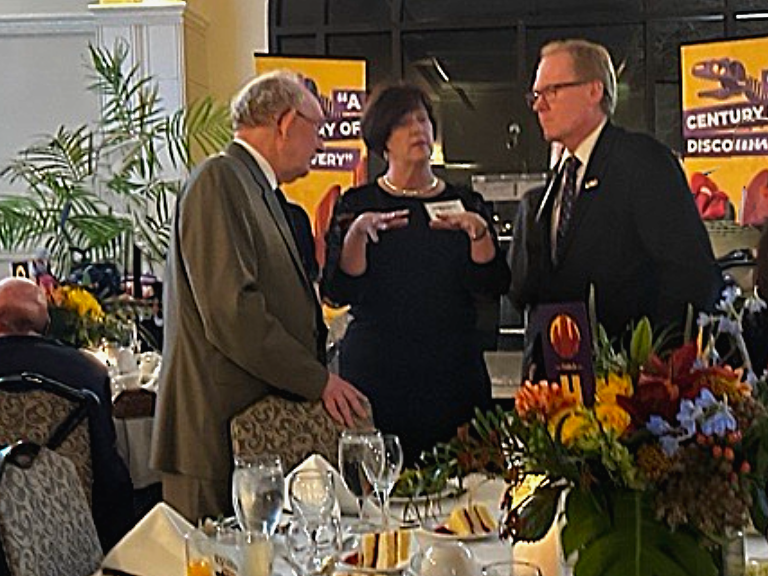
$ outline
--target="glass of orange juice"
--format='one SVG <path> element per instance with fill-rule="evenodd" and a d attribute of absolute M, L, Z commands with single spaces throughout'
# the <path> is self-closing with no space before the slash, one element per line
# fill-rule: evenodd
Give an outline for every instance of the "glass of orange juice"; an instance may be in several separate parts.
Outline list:
<path fill-rule="evenodd" d="M 186 576 L 214 576 L 214 546 L 212 540 L 201 530 L 192 530 L 185 537 Z"/>

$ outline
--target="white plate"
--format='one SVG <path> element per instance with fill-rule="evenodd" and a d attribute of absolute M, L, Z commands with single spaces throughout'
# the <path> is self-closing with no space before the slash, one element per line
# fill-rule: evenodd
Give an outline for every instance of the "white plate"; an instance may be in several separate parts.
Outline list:
<path fill-rule="evenodd" d="M 435 522 L 422 525 L 419 529 L 421 532 L 431 538 L 439 540 L 460 541 L 468 542 L 485 540 L 494 538 L 498 538 L 498 532 L 497 530 L 486 533 L 477 534 L 461 535 L 439 531 L 437 529 L 445 526 L 442 522 Z"/>
<path fill-rule="evenodd" d="M 445 487 L 440 492 L 428 494 L 423 494 L 411 497 L 397 496 L 390 496 L 390 504 L 402 505 L 406 505 L 410 503 L 414 503 L 418 504 L 426 502 L 430 500 L 434 501 L 457 497 L 464 493 L 464 489 L 460 488 L 455 480 L 449 480 Z"/>
<path fill-rule="evenodd" d="M 357 549 L 342 553 L 341 558 L 337 564 L 337 569 L 346 572 L 352 572 L 362 574 L 381 574 L 396 575 L 400 574 L 408 567 L 413 556 L 418 549 L 418 544 L 415 533 L 412 533 L 410 544 L 409 556 L 406 560 L 394 567 L 390 568 L 368 568 L 359 566 L 345 562 L 345 559 L 350 559 L 351 556 L 358 553 Z"/>

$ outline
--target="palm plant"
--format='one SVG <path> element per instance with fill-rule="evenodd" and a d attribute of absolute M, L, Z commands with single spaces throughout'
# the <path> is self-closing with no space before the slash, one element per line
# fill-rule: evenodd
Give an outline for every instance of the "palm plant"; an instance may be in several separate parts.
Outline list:
<path fill-rule="evenodd" d="M 0 172 L 0 176 L 25 187 L 25 193 L 0 197 L 0 247 L 13 250 L 27 250 L 43 246 L 49 250 L 53 267 L 58 274 L 68 271 L 78 256 L 127 264 L 134 245 L 138 246 L 149 261 L 158 263 L 164 259 L 170 235 L 170 224 L 174 200 L 193 161 L 193 154 L 208 154 L 224 145 L 231 137 L 226 108 L 208 98 L 170 113 L 165 110 L 154 78 L 140 75 L 138 66 L 128 67 L 129 47 L 123 42 L 117 42 L 112 50 L 89 46 L 92 83 L 87 87 L 101 98 L 101 119 L 93 126 L 87 124 L 71 128 L 62 127 L 19 153 Z"/>

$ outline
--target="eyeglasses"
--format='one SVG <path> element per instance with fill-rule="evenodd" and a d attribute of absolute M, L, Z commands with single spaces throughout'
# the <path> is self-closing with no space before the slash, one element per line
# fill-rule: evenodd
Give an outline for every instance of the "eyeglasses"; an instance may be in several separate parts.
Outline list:
<path fill-rule="evenodd" d="M 588 84 L 591 80 L 589 81 L 577 81 L 557 83 L 546 86 L 539 90 L 533 90 L 525 94 L 526 101 L 531 108 L 533 107 L 540 97 L 548 104 L 557 98 L 558 91 L 564 89 Z"/>
<path fill-rule="evenodd" d="M 295 110 L 297 116 L 303 119 L 309 123 L 319 132 L 325 122 L 325 118 L 316 119 L 309 116 L 297 108 Z"/>

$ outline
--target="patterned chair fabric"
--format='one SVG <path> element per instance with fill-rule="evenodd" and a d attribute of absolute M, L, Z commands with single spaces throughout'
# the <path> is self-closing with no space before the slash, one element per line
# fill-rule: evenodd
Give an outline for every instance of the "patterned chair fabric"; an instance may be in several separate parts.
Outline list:
<path fill-rule="evenodd" d="M 270 395 L 250 406 L 231 420 L 231 432 L 233 452 L 234 456 L 250 456 L 266 452 L 280 456 L 285 470 L 290 470 L 310 455 L 316 453 L 321 455 L 332 463 L 336 463 L 339 433 L 344 429 L 332 419 L 320 401 L 296 401 Z"/>
<path fill-rule="evenodd" d="M 98 569 L 103 558 L 103 554 L 87 501 L 74 465 L 70 460 L 46 448 L 29 442 L 19 442 L 0 451 L 0 536 L 7 568 L 11 576 L 87 576 Z"/>
<path fill-rule="evenodd" d="M 8 445 L 19 440 L 26 440 L 48 447 L 73 461 L 88 501 L 91 502 L 93 476 L 87 413 L 89 403 L 99 399 L 89 393 L 76 390 L 36 375 L 25 374 L 0 379 L 0 445 Z"/>

